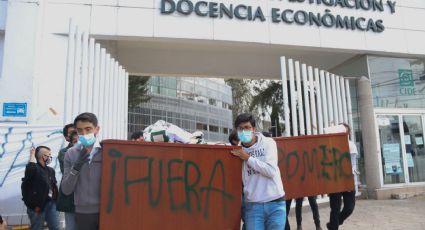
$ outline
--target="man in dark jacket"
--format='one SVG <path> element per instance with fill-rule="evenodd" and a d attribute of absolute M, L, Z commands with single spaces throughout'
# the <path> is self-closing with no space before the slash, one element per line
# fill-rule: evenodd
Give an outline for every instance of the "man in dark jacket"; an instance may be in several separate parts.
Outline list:
<path fill-rule="evenodd" d="M 27 207 L 27 211 L 31 224 L 31 230 L 41 230 L 45 220 L 46 221 L 50 230 L 59 230 L 59 217 L 56 208 L 56 201 L 58 194 L 58 189 L 56 183 L 57 183 L 54 169 L 47 166 L 52 160 L 50 148 L 44 146 L 40 146 L 35 149 L 31 148 L 30 162 L 26 165 L 24 183 L 30 186 L 25 186 L 24 197 L 24 201 Z"/>

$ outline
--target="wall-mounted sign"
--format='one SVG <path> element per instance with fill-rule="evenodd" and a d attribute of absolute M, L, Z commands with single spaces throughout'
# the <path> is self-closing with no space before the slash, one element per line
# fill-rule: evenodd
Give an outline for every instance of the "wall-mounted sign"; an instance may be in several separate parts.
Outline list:
<path fill-rule="evenodd" d="M 369 31 L 380 33 L 385 29 L 382 19 L 375 20 L 371 18 L 358 17 L 346 15 L 332 14 L 331 9 L 327 9 L 323 12 L 309 12 L 302 10 L 295 11 L 291 9 L 281 8 L 270 8 L 271 21 L 274 23 L 281 23 L 333 28 L 350 30 Z M 161 14 L 169 15 L 170 14 L 179 14 L 185 16 L 195 14 L 200 17 L 223 18 L 251 21 L 266 21 L 264 9 L 259 6 L 251 6 L 243 4 L 234 4 L 202 1 L 180 0 L 161 0 L 161 7 L 160 5 Z M 328 7 L 337 7 L 350 9 L 383 12 L 386 7 L 392 14 L 395 13 L 395 1 L 361 0 L 352 1 L 344 0 L 287 0 L 291 2 L 315 4 L 319 5 L 323 4 Z"/>
<path fill-rule="evenodd" d="M 2 116 L 5 117 L 26 117 L 27 115 L 27 103 L 3 103 L 3 111 Z"/>
<path fill-rule="evenodd" d="M 399 77 L 400 95 L 414 95 L 416 94 L 415 89 L 415 81 L 414 83 L 413 73 L 411 69 L 399 69 L 398 71 Z"/>
<path fill-rule="evenodd" d="M 400 144 L 396 143 L 391 143 L 393 144 L 384 144 L 383 147 L 383 155 L 385 167 L 385 173 L 388 174 L 398 174 L 402 173 L 401 163 L 400 150 Z"/>

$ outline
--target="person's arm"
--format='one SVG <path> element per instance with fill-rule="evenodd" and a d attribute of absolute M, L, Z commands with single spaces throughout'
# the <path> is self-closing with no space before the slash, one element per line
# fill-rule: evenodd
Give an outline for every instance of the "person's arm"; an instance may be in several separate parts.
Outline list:
<path fill-rule="evenodd" d="M 58 159 L 61 173 L 62 173 L 63 176 L 64 174 L 64 155 L 66 151 L 65 149 L 61 149 L 58 154 Z"/>
<path fill-rule="evenodd" d="M 25 178 L 27 179 L 31 179 L 35 174 L 37 170 L 37 163 L 35 155 L 35 149 L 33 146 L 30 150 L 30 159 L 26 167 L 25 172 Z"/>
<path fill-rule="evenodd" d="M 64 168 L 64 174 L 61 185 L 62 192 L 66 195 L 69 195 L 74 192 L 78 179 L 80 170 L 85 163 L 89 161 L 88 156 L 89 158 L 89 154 L 88 154 L 86 149 L 84 149 L 79 152 L 79 156 L 77 160 L 74 162 L 71 161 L 71 157 L 72 151 L 78 151 L 75 149 L 70 149 L 65 153 Z"/>
<path fill-rule="evenodd" d="M 275 141 L 271 139 L 267 140 L 265 140 L 265 161 L 263 161 L 254 157 L 249 157 L 248 161 L 247 159 L 247 164 L 256 171 L 257 171 L 262 175 L 269 178 L 273 178 L 275 176 L 278 169 L 278 164 L 277 166 L 278 161 L 277 146 Z"/>

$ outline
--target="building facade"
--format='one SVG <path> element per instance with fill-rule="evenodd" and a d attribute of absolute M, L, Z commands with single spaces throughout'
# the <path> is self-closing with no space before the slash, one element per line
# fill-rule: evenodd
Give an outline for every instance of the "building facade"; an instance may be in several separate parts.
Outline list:
<path fill-rule="evenodd" d="M 128 128 L 129 134 L 135 131 L 143 130 L 148 126 L 159 120 L 163 120 L 171 123 L 189 132 L 202 131 L 206 141 L 221 142 L 228 142 L 228 136 L 232 128 L 232 112 L 231 108 L 232 102 L 232 92 L 230 87 L 226 85 L 222 79 L 215 79 L 184 77 L 170 77 L 152 76 L 148 82 L 149 94 L 151 98 L 147 103 L 143 103 L 135 108 L 129 110 Z"/>
<path fill-rule="evenodd" d="M 0 119 L 3 141 L 16 124 L 23 125 L 58 127 L 70 122 L 67 106 L 67 75 L 70 63 L 77 63 L 69 59 L 70 39 L 81 40 L 81 34 L 99 41 L 101 47 L 107 50 L 111 63 L 118 61 L 130 75 L 225 78 L 282 79 L 281 56 L 290 57 L 321 69 L 342 75 L 350 80 L 353 122 L 356 132 L 355 137 L 362 156 L 361 161 L 363 165 L 362 182 L 370 198 L 389 198 L 393 193 L 404 192 L 418 193 L 425 190 L 423 158 L 424 115 L 423 84 L 425 49 L 425 2 L 421 0 L 386 1 L 374 0 L 346 0 L 342 1 L 326 0 L 218 0 L 210 2 L 191 0 L 0 0 Z M 182 117 L 187 113 L 182 107 L 180 115 L 149 112 L 153 116 L 169 118 L 192 130 L 196 129 L 197 122 L 213 136 L 217 130 L 224 134 L 229 125 L 224 119 L 200 120 L 211 107 L 222 113 L 223 108 L 210 106 L 209 96 L 207 103 L 201 106 L 203 113 L 194 114 L 196 123 L 183 124 L 195 119 Z M 0 180 L 11 174 L 18 175 L 21 168 L 12 166 L 2 170 L 6 158 L 1 157 Z M 113 120 L 101 117 L 109 138 L 117 138 Z M 23 148 L 17 144 L 15 153 L 30 147 L 29 131 L 14 143 L 24 143 Z M 174 106 L 177 102 L 171 97 L 162 95 L 155 99 L 162 106 Z M 84 101 L 86 95 L 78 94 L 71 99 Z M 69 36 L 76 28 L 69 25 L 78 25 L 77 36 Z M 75 73 L 84 72 L 84 68 L 75 68 Z M 119 137 L 126 138 L 127 133 L 121 132 Z M 120 122 L 120 127 L 127 127 L 126 122 Z M 101 105 L 110 106 L 99 98 Z M 7 188 L 0 186 L 0 193 Z M 110 89 L 115 90 L 111 82 Z M 165 94 L 172 92 L 166 89 Z M 110 112 L 103 108 L 104 113 Z"/>

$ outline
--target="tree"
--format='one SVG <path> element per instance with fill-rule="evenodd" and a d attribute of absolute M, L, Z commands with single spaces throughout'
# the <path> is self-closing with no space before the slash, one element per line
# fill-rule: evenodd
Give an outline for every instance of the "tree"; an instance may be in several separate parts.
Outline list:
<path fill-rule="evenodd" d="M 233 118 L 235 118 L 240 114 L 246 112 L 251 112 L 250 107 L 251 102 L 252 98 L 252 89 L 250 85 L 250 80 L 244 79 L 226 79 L 225 81 L 232 89 L 233 102 L 232 111 Z"/>
<path fill-rule="evenodd" d="M 253 89 L 256 94 L 252 99 L 250 106 L 250 110 L 260 109 L 264 111 L 268 111 L 271 109 L 270 117 L 271 121 L 272 128 L 271 133 L 274 136 L 281 136 L 281 130 L 280 126 L 279 119 L 283 113 L 283 102 L 282 85 L 281 81 L 259 80 L 256 85 Z"/>
<path fill-rule="evenodd" d="M 129 76 L 129 80 L 128 103 L 129 109 L 137 107 L 140 104 L 149 101 L 151 97 L 148 95 L 149 89 L 148 84 L 147 84 L 150 78 L 149 76 Z"/>

